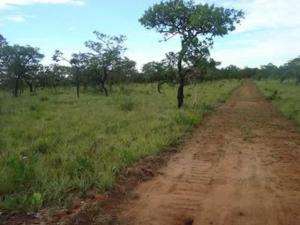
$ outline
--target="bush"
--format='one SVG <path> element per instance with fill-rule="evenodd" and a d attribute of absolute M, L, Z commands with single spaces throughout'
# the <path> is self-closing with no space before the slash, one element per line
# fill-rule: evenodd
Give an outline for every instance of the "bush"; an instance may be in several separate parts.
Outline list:
<path fill-rule="evenodd" d="M 273 100 L 280 99 L 280 96 L 277 90 L 273 90 L 269 92 L 266 97 L 267 99 L 272 101 Z"/>

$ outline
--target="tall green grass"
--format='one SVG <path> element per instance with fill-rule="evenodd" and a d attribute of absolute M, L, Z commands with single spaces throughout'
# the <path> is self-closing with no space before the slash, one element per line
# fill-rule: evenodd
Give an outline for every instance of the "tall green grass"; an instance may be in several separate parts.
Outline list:
<path fill-rule="evenodd" d="M 236 80 L 224 80 L 216 82 L 207 82 L 186 87 L 186 104 L 184 109 L 178 110 L 176 106 L 176 88 L 165 85 L 163 89 L 164 94 L 158 94 L 155 85 L 148 84 L 126 85 L 115 87 L 110 97 L 105 97 L 93 92 L 82 93 L 80 99 L 76 99 L 73 89 L 64 89 L 54 92 L 47 90 L 41 91 L 35 96 L 24 95 L 18 98 L 13 98 L 3 91 L 0 95 L 0 188 L 0 209 L 11 211 L 33 211 L 48 205 L 60 206 L 68 204 L 74 195 L 83 195 L 91 188 L 95 188 L 101 192 L 112 187 L 119 171 L 144 156 L 155 154 L 171 144 L 177 142 L 184 133 L 200 122 L 204 113 L 211 110 L 217 102 L 224 102 L 234 88 L 238 86 L 240 82 Z"/>
<path fill-rule="evenodd" d="M 274 104 L 284 115 L 290 119 L 294 120 L 299 126 L 300 124 L 300 86 L 298 83 L 297 85 L 295 81 L 286 81 L 283 83 L 277 80 L 264 80 L 256 82 L 259 88 L 263 93 L 266 97 L 267 99 L 271 100 Z"/>

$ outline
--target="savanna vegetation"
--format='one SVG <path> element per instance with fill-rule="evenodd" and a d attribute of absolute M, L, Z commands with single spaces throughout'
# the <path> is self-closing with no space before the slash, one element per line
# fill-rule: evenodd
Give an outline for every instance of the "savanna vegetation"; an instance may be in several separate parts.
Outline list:
<path fill-rule="evenodd" d="M 283 82 L 279 81 L 281 80 L 267 79 L 269 80 L 265 80 L 257 81 L 256 83 L 267 99 L 271 100 L 278 109 L 288 118 L 297 122 L 298 125 L 300 125 L 300 85 L 298 84 L 293 80 L 287 80 Z"/>
<path fill-rule="evenodd" d="M 238 86 L 240 82 L 236 80 L 221 80 L 217 82 L 207 82 L 200 84 L 187 86 L 186 107 L 181 110 L 177 110 L 173 97 L 176 92 L 175 86 L 166 86 L 160 95 L 156 90 L 155 85 L 145 84 L 117 85 L 110 97 L 100 96 L 95 92 L 83 92 L 78 100 L 74 95 L 72 89 L 61 88 L 54 92 L 50 89 L 45 89 L 33 97 L 28 92 L 19 98 L 14 98 L 3 92 L 1 94 L 1 130 L 0 135 L 1 157 L 0 164 L 1 170 L 0 191 L 2 195 L 1 208 L 12 210 L 34 210 L 46 204 L 59 204 L 66 205 L 74 193 L 84 195 L 88 189 L 95 188 L 100 191 L 106 190 L 112 186 L 119 171 L 134 162 L 141 157 L 158 152 L 168 146 L 177 142 L 184 133 L 200 122 L 204 113 L 212 110 L 217 103 L 224 102 L 234 88 Z"/>
<path fill-rule="evenodd" d="M 300 125 L 300 56 L 283 65 L 278 67 L 272 64 L 270 64 L 263 66 L 259 69 L 256 69 L 255 73 L 252 75 L 256 82 L 256 83 L 266 98 L 273 102 L 276 107 L 287 117 L 292 120 L 296 121 L 297 124 Z"/>
<path fill-rule="evenodd" d="M 220 63 L 210 57 L 210 51 L 215 37 L 221 37 L 233 31 L 245 14 L 241 11 L 181 0 L 169 0 L 154 5 L 145 11 L 139 21 L 146 29 L 153 29 L 162 34 L 165 41 L 177 36 L 181 43 L 180 52 L 167 52 L 163 61 L 155 61 L 145 64 L 139 72 L 136 62 L 126 57 L 126 38 L 123 34 L 116 36 L 94 31 L 94 39 L 84 42 L 87 51 L 74 53 L 70 58 L 59 50 L 54 51 L 52 64 L 46 65 L 42 64 L 43 55 L 38 48 L 12 44 L 0 34 L 0 198 L 0 209 L 7 211 L 34 211 L 49 205 L 59 206 L 68 205 L 74 196 L 85 196 L 88 190 L 93 189 L 102 192 L 112 187 L 119 172 L 142 157 L 156 153 L 177 142 L 185 133 L 202 120 L 203 115 L 228 98 L 232 90 L 238 86 L 243 78 L 253 78 L 269 99 L 273 100 L 285 114 L 299 122 L 299 108 L 300 58 L 295 59 L 280 67 L 270 64 L 257 68 L 247 68 L 241 69 L 232 65 L 220 69 Z"/>

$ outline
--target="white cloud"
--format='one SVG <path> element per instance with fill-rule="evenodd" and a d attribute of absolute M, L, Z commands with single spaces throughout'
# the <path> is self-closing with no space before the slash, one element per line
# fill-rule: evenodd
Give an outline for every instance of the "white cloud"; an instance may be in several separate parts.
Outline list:
<path fill-rule="evenodd" d="M 84 5 L 85 1 L 83 0 L 0 0 L 0 9 L 1 9 L 13 6 L 20 6 L 36 4 L 62 4 L 79 5 Z"/>
<path fill-rule="evenodd" d="M 269 63 L 269 62 L 280 65 L 291 59 L 300 55 L 300 48 L 297 44 L 300 38 L 300 4 L 299 0 L 229 0 L 225 1 L 213 0 L 201 0 L 201 2 L 213 3 L 231 8 L 242 9 L 245 13 L 245 18 L 233 33 L 223 38 L 216 41 L 216 45 L 212 52 L 212 56 L 217 60 L 222 62 L 222 66 L 226 66 L 232 64 L 242 67 L 247 66 L 257 66 Z"/>
<path fill-rule="evenodd" d="M 262 29 L 276 29 L 291 28 L 295 28 L 300 26 L 300 7 L 299 0 L 251 0 L 249 1 L 241 1 L 236 5 L 238 8 L 245 9 L 246 14 L 244 19 L 241 24 L 236 31 L 241 32 L 250 31 Z"/>
<path fill-rule="evenodd" d="M 275 30 L 271 32 L 262 34 L 264 35 L 248 36 L 242 35 L 240 40 L 238 42 L 233 40 L 228 39 L 223 43 L 223 47 L 213 49 L 212 55 L 216 60 L 222 62 L 222 67 L 227 66 L 231 64 L 241 67 L 249 66 L 252 67 L 263 65 L 271 62 L 272 63 L 279 66 L 287 62 L 287 61 L 300 55 L 300 45 L 296 44 L 300 37 L 300 29 L 290 29 L 282 30 L 281 34 Z"/>
<path fill-rule="evenodd" d="M 245 19 L 243 19 L 236 32 L 247 32 L 262 29 L 280 29 L 285 28 L 300 27 L 300 7 L 299 0 L 229 0 L 225 1 L 215 0 L 202 0 L 199 2 L 220 5 L 226 7 L 240 9 L 245 12 Z"/>
<path fill-rule="evenodd" d="M 7 22 L 22 23 L 26 21 L 27 17 L 27 16 L 19 14 L 14 14 L 16 15 L 9 15 L 1 17 L 0 18 L 0 26 L 4 26 Z"/>
<path fill-rule="evenodd" d="M 5 19 L 3 20 L 17 22 L 19 23 L 22 22 L 25 22 L 26 19 L 25 16 L 21 15 L 12 15 L 5 17 Z"/>

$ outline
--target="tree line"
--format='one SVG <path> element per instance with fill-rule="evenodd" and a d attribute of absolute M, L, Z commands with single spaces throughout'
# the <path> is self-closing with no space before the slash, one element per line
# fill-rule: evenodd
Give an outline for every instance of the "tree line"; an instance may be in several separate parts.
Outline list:
<path fill-rule="evenodd" d="M 92 87 L 106 96 L 110 95 L 108 86 L 118 83 L 141 82 L 157 82 L 157 91 L 161 93 L 161 86 L 165 83 L 178 84 L 177 99 L 179 109 L 184 104 L 184 86 L 191 82 L 228 78 L 234 78 L 253 77 L 258 79 L 267 78 L 290 79 L 295 78 L 299 83 L 299 57 L 280 67 L 269 64 L 260 68 L 249 68 L 241 69 L 232 65 L 221 69 L 217 67 L 221 64 L 210 57 L 210 50 L 213 46 L 214 38 L 218 36 L 222 37 L 235 29 L 237 24 L 244 18 L 244 13 L 240 10 L 230 9 L 207 4 L 197 4 L 193 1 L 175 0 L 169 0 L 155 4 L 145 11 L 139 21 L 146 29 L 153 29 L 162 34 L 165 41 L 178 36 L 182 47 L 179 52 L 170 52 L 165 55 L 165 59 L 158 62 L 154 61 L 145 64 L 141 71 L 137 70 L 135 61 L 125 57 L 126 48 L 125 43 L 126 39 L 125 35 L 113 36 L 96 31 L 94 32 L 95 38 L 84 43 L 89 51 L 84 53 L 80 52 L 72 54 L 70 58 L 65 56 L 60 50 L 56 50 L 52 58 L 54 63 L 45 66 L 41 63 L 44 56 L 39 49 L 30 46 L 12 45 L 0 34 L 0 86 L 11 91 L 15 97 L 19 96 L 27 86 L 31 94 L 35 94 L 38 88 L 55 88 L 61 86 L 76 86 L 76 96 L 80 98 L 80 90 Z"/>
<path fill-rule="evenodd" d="M 247 67 L 242 69 L 234 65 L 230 65 L 224 68 L 218 68 L 214 67 L 208 68 L 205 75 L 204 75 L 203 79 L 207 80 L 224 79 L 239 79 L 250 78 L 258 80 L 265 79 L 276 79 L 282 82 L 289 80 L 295 81 L 297 85 L 300 84 L 300 56 L 295 58 L 280 66 L 277 66 L 271 63 L 267 64 L 268 65 L 263 65 L 258 68 L 251 68 Z"/>

